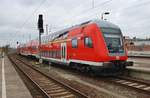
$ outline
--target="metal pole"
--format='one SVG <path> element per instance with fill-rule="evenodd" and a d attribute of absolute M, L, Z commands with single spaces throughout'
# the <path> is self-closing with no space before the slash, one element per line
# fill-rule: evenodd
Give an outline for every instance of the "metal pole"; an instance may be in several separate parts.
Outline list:
<path fill-rule="evenodd" d="M 48 35 L 48 24 L 46 24 L 46 35 Z"/>
<path fill-rule="evenodd" d="M 43 26 L 43 17 L 42 19 L 43 15 L 41 13 L 39 16 L 38 23 L 39 35 L 39 63 L 41 64 L 42 63 L 41 54 L 41 33 L 45 32 L 44 31 Z"/>
<path fill-rule="evenodd" d="M 39 63 L 43 63 L 41 61 L 41 48 L 40 50 L 41 46 L 41 34 L 39 30 Z"/>
<path fill-rule="evenodd" d="M 92 8 L 94 8 L 94 0 L 92 0 Z"/>
<path fill-rule="evenodd" d="M 103 15 L 104 13 L 101 14 L 101 18 L 103 21 Z"/>
<path fill-rule="evenodd" d="M 29 34 L 29 41 L 31 41 L 31 34 Z"/>
<path fill-rule="evenodd" d="M 50 34 L 51 33 L 52 25 L 50 25 L 49 30 Z"/>

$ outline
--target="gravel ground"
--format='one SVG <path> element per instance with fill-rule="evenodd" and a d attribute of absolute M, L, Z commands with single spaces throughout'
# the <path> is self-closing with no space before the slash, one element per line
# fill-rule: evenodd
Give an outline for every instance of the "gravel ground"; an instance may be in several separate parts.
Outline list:
<path fill-rule="evenodd" d="M 51 67 L 51 70 L 50 69 L 49 67 L 46 67 L 43 69 L 49 71 L 50 74 L 52 69 L 54 72 L 55 70 L 55 73 L 63 78 L 64 78 L 72 82 L 73 84 L 74 82 L 84 85 L 82 84 L 90 86 L 91 88 L 95 88 L 98 92 L 99 91 L 103 93 L 106 93 L 106 98 L 108 98 L 107 94 L 108 95 L 111 95 L 115 97 L 116 98 L 149 98 L 150 96 L 148 95 L 146 95 L 142 93 L 137 92 L 128 88 L 127 88 L 120 86 L 116 86 L 115 84 L 108 82 L 104 81 L 102 77 L 101 78 L 88 76 L 84 75 L 80 75 L 82 74 L 77 72 L 75 73 L 74 73 L 70 71 L 54 67 Z M 110 98 L 112 98 L 111 96 Z"/>
<path fill-rule="evenodd" d="M 109 82 L 104 81 L 104 80 L 102 79 L 106 77 L 92 77 L 88 75 L 86 75 L 80 72 L 72 70 L 68 70 L 68 68 L 61 68 L 50 66 L 41 65 L 43 66 L 41 67 L 38 66 L 40 65 L 34 65 L 36 66 L 40 68 L 40 69 L 48 74 L 58 78 L 65 82 L 69 85 L 76 88 L 80 88 L 78 89 L 91 97 L 89 98 L 150 98 L 150 95 L 147 95 L 136 91 L 125 87 L 119 86 Z M 35 62 L 31 61 L 32 64 L 35 64 Z"/>

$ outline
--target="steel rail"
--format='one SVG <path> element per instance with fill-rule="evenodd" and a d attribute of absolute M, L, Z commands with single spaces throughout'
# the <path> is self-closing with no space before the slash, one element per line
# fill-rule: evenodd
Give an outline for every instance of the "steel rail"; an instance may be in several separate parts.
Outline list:
<path fill-rule="evenodd" d="M 65 88 L 66 89 L 73 93 L 75 95 L 79 97 L 80 98 L 88 98 L 88 96 L 79 91 L 74 88 L 73 88 L 70 86 L 62 82 L 55 79 L 55 78 L 48 75 L 42 72 L 36 68 L 27 63 L 23 61 L 18 58 L 15 58 L 23 64 L 26 65 L 32 69 L 36 71 L 42 75 L 55 82 L 59 84 Z M 30 81 L 31 79 L 33 83 L 34 82 L 35 85 L 36 83 L 36 85 L 40 90 L 41 92 L 42 90 L 43 94 L 44 94 L 48 97 L 45 98 L 51 98 L 49 95 L 51 94 L 46 94 L 48 93 L 39 86 L 41 85 L 39 85 L 35 82 L 34 81 L 35 80 L 32 80 L 32 78 L 28 76 L 30 79 Z M 13 59 L 9 57 L 12 62 L 15 62 L 15 66 L 16 65 L 18 64 L 14 61 L 13 61 L 14 57 Z M 23 69 L 20 68 L 20 71 L 21 69 L 23 73 Z"/>
<path fill-rule="evenodd" d="M 111 78 L 110 78 L 107 80 L 121 86 L 124 86 L 135 90 L 139 92 L 144 92 L 142 93 L 149 94 L 150 96 L 150 83 L 146 81 L 133 78 L 132 78 L 121 76 L 116 77 L 118 76 Z"/>
<path fill-rule="evenodd" d="M 33 82 L 35 81 L 26 74 L 28 73 L 26 73 L 19 67 L 18 66 L 18 65 L 12 58 L 8 56 L 9 60 L 14 64 L 16 68 L 24 74 L 24 76 L 28 78 L 36 87 L 37 88 L 39 89 L 41 93 L 44 98 L 52 98 L 50 97 L 49 96 L 36 82 Z"/>

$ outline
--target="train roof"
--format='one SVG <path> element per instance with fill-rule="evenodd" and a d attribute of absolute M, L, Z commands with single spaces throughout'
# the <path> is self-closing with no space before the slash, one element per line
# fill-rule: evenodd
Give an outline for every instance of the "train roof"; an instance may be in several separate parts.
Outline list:
<path fill-rule="evenodd" d="M 108 28 L 120 29 L 118 26 L 110 22 L 104 20 L 100 20 L 96 19 L 91 21 L 91 22 L 95 23 L 102 28 L 107 28 L 110 27 Z"/>
<path fill-rule="evenodd" d="M 94 19 L 92 20 L 90 20 L 82 23 L 68 28 L 55 32 L 51 34 L 48 35 L 54 35 L 61 34 L 65 32 L 70 31 L 70 30 L 80 26 L 92 23 L 96 23 L 99 27 L 104 28 L 109 28 L 107 27 L 111 28 L 118 29 L 120 28 L 116 25 L 110 22 L 104 20 Z"/>
<path fill-rule="evenodd" d="M 42 36 L 42 43 L 45 42 L 43 43 L 50 41 L 51 41 L 57 38 L 62 35 L 69 33 L 67 32 L 75 28 L 79 27 L 92 23 L 96 23 L 99 27 L 104 28 L 109 28 L 107 27 L 115 29 L 119 29 L 120 28 L 116 25 L 110 22 L 98 19 L 92 19 L 94 20 L 90 20 L 77 25 L 64 29 L 50 34 L 45 36 Z M 28 44 L 21 44 L 18 46 L 23 47 L 27 45 Z"/>
<path fill-rule="evenodd" d="M 96 23 L 99 27 L 104 28 L 109 28 L 107 27 L 115 29 L 119 29 L 120 28 L 116 25 L 110 22 L 98 19 L 92 19 L 94 20 L 90 20 L 77 25 L 64 29 L 50 34 L 42 37 L 44 43 L 44 40 L 49 40 L 47 41 L 53 40 L 58 37 L 62 35 L 67 33 L 69 31 L 75 28 L 85 25 L 92 23 Z"/>

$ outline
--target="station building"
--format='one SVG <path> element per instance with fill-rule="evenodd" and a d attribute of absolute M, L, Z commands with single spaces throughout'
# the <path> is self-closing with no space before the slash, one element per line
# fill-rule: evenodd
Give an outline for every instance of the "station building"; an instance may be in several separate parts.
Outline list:
<path fill-rule="evenodd" d="M 150 56 L 150 38 L 148 39 L 143 39 L 137 38 L 133 37 L 135 38 L 131 38 L 127 36 L 125 38 L 124 36 L 125 44 L 125 45 L 128 51 L 128 55 L 131 56 Z"/>

